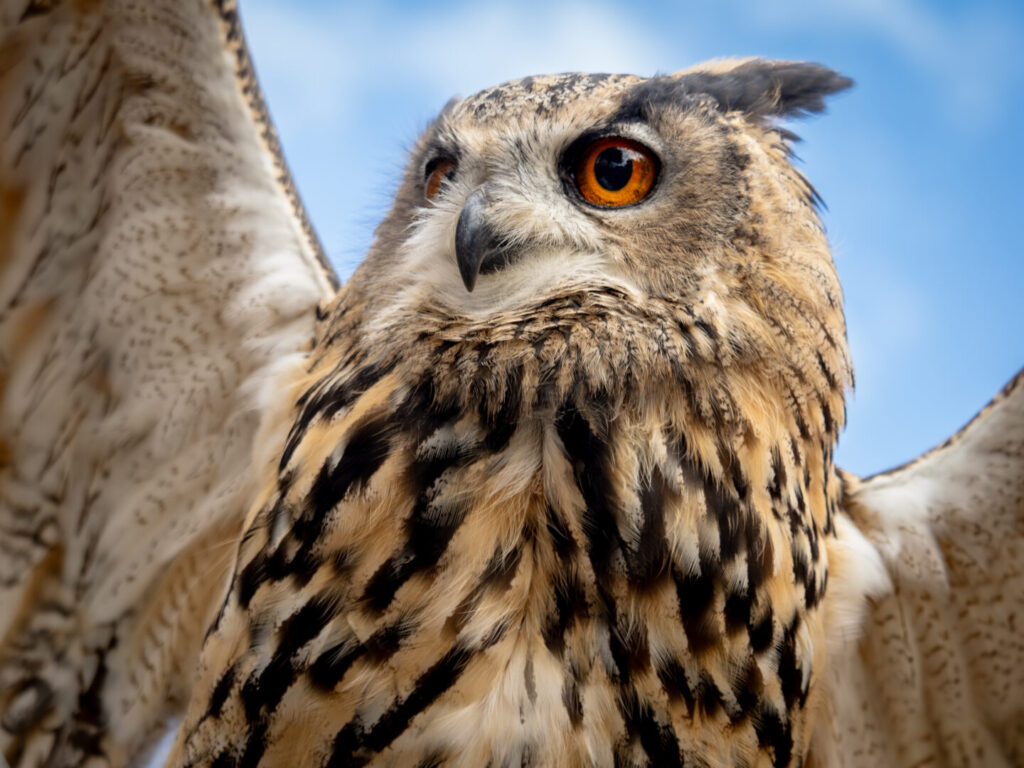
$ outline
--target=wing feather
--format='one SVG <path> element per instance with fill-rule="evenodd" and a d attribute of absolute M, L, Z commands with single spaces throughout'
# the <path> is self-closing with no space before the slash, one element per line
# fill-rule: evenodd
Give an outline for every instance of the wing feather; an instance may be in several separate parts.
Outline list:
<path fill-rule="evenodd" d="M 233 3 L 209 0 L 69 2 L 0 1 L 0 520 L 0 745 L 13 765 L 78 763 L 91 749 L 118 765 L 136 754 L 189 690 L 202 631 L 225 586 L 242 518 L 256 491 L 262 467 L 283 437 L 291 376 L 302 366 L 318 307 L 337 284 L 296 195 L 255 80 Z"/>
<path fill-rule="evenodd" d="M 861 480 L 846 475 L 845 509 L 858 529 L 847 541 L 862 535 L 874 550 L 846 569 L 847 581 L 862 576 L 879 556 L 887 574 L 866 591 L 870 598 L 859 642 L 835 671 L 833 725 L 837 742 L 836 765 L 1018 766 L 1024 764 L 1024 374 L 1022 370 L 985 409 L 947 442 L 905 466 Z"/>

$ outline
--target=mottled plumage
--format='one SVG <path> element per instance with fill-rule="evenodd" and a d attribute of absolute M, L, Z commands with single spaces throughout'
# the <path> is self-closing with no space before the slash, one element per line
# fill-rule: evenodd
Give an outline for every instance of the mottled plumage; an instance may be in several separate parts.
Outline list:
<path fill-rule="evenodd" d="M 1020 765 L 1024 757 L 1024 642 L 1015 623 L 1024 602 L 1024 393 L 1020 376 L 951 442 L 895 472 L 860 481 L 831 461 L 852 380 L 840 291 L 810 185 L 793 166 L 783 119 L 817 111 L 850 81 L 818 65 L 753 60 L 717 62 L 661 78 L 578 74 L 525 78 L 449 104 L 416 145 L 395 203 L 363 265 L 333 296 L 266 119 L 230 6 L 101 3 L 5 10 L 0 118 L 15 126 L 0 165 L 6 262 L 1 320 L 5 390 L 0 429 L 10 458 L 0 481 L 0 522 L 18 533 L 0 544 L 5 623 L 0 668 L 3 750 L 15 765 L 127 764 L 147 747 L 162 719 L 185 709 L 168 766 L 735 766 Z M 573 173 L 580 148 L 611 135 L 650 149 L 658 176 L 637 204 L 604 209 L 582 198 Z M 77 105 L 60 121 L 34 115 L 60 99 Z M 79 216 L 67 252 L 46 245 Z M 55 35 L 82 42 L 82 56 L 47 41 Z M 42 417 L 31 398 L 52 391 Z M 107 153 L 78 151 L 84 136 Z"/>

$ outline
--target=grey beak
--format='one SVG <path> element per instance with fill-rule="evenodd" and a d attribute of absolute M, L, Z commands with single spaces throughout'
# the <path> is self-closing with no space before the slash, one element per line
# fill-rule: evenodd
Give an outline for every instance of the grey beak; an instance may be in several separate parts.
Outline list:
<path fill-rule="evenodd" d="M 522 254 L 522 249 L 503 242 L 490 225 L 485 211 L 488 203 L 485 187 L 479 187 L 470 194 L 466 201 L 458 219 L 455 236 L 455 253 L 461 276 L 467 291 L 472 292 L 479 275 L 496 272 L 518 260 Z"/>
<path fill-rule="evenodd" d="M 493 234 L 488 225 L 484 213 L 488 201 L 483 188 L 478 188 L 470 194 L 466 201 L 458 219 L 455 237 L 455 253 L 460 273 L 467 291 L 472 293 L 479 273 L 481 264 L 487 254 L 493 247 Z"/>

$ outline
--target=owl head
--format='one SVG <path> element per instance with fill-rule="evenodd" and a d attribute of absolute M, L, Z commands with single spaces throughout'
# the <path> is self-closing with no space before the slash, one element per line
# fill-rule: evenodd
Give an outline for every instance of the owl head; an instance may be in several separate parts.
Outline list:
<path fill-rule="evenodd" d="M 820 65 L 754 60 L 717 61 L 671 75 L 652 77 L 574 74 L 524 78 L 449 103 L 416 144 L 392 211 L 378 229 L 376 243 L 354 279 L 382 317 L 414 317 L 427 305 L 472 321 L 530 313 L 558 294 L 615 291 L 621 310 L 648 313 L 659 301 L 687 309 L 710 332 L 723 357 L 777 358 L 774 363 L 846 383 L 849 373 L 840 289 L 816 208 L 817 192 L 793 166 L 789 143 L 796 137 L 779 125 L 783 119 L 822 111 L 825 96 L 848 87 L 852 81 Z"/>

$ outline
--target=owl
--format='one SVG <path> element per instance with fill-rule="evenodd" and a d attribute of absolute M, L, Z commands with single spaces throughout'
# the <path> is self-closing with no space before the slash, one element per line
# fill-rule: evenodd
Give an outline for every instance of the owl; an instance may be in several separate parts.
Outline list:
<path fill-rule="evenodd" d="M 3 0 L 0 9 L 0 748 L 12 766 L 140 765 L 169 721 L 177 727 L 167 766 L 1007 766 L 1024 765 L 1024 378 L 1020 374 L 950 441 L 901 468 L 861 480 L 832 462 L 852 378 L 840 290 L 811 185 L 793 166 L 786 120 L 818 111 L 851 81 L 818 64 L 727 59 L 662 77 L 579 74 L 527 77 L 448 104 L 415 145 L 395 200 L 363 264 L 343 287 L 329 266 L 295 192 L 255 80 L 234 5 L 226 0 L 70 3 Z"/>

